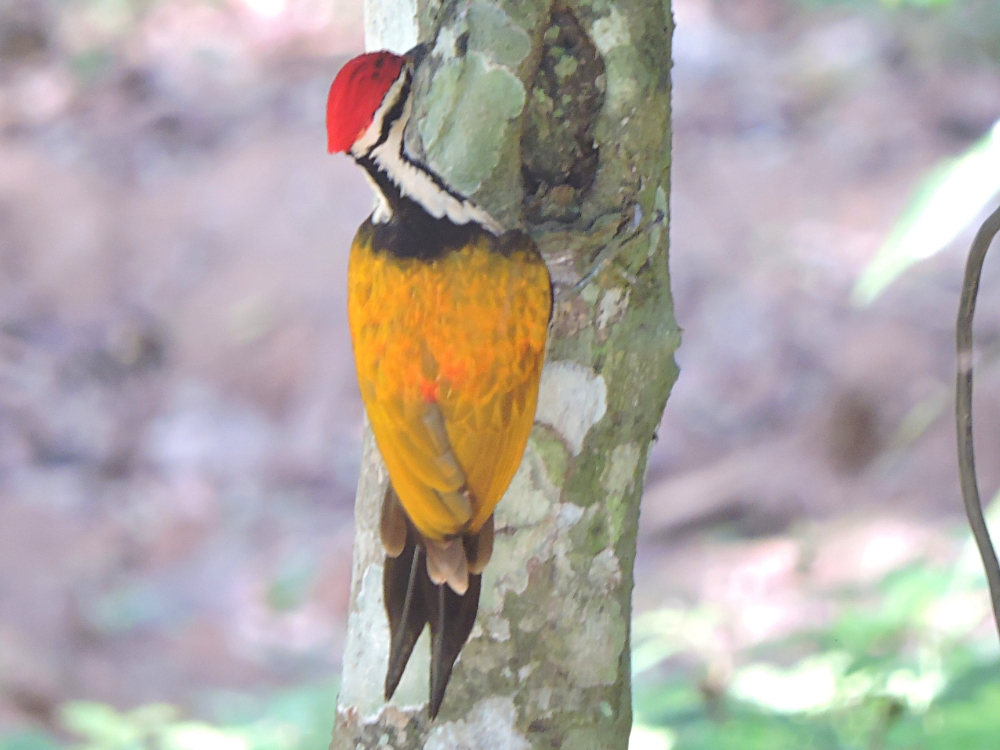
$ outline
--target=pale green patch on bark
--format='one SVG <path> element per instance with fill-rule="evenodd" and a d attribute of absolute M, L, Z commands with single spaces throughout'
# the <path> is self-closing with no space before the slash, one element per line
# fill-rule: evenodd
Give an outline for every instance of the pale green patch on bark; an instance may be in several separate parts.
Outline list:
<path fill-rule="evenodd" d="M 401 55 L 418 43 L 417 15 L 417 0 L 365 0 L 365 33 L 366 49 L 371 50 L 386 49 Z"/>
<path fill-rule="evenodd" d="M 631 721 L 629 630 L 632 580 L 639 503 L 648 452 L 677 370 L 672 357 L 681 337 L 673 316 L 664 221 L 617 248 L 581 292 L 570 291 L 607 245 L 621 242 L 619 228 L 669 211 L 669 3 L 654 0 L 502 0 L 418 0 L 420 39 L 439 42 L 417 75 L 415 122 L 407 141 L 458 189 L 467 191 L 505 226 L 527 228 L 546 257 L 558 291 L 535 427 L 521 467 L 496 512 L 496 541 L 492 560 L 484 572 L 479 618 L 456 666 L 438 721 L 430 724 L 423 708 L 409 703 L 378 708 L 379 698 L 357 697 L 374 661 L 384 670 L 384 645 L 373 644 L 372 608 L 381 615 L 381 592 L 369 584 L 383 562 L 376 530 L 384 478 L 373 444 L 368 444 L 356 512 L 357 532 L 350 629 L 333 748 L 547 748 L 625 750 Z M 426 701 L 425 672 L 417 677 L 405 701 Z M 403 682 L 426 667 L 416 653 Z"/>
<path fill-rule="evenodd" d="M 472 3 L 467 13 L 468 33 L 468 49 L 482 54 L 496 64 L 515 71 L 531 51 L 531 39 L 525 31 L 514 23 L 510 17 L 499 7 L 481 2 Z"/>
<path fill-rule="evenodd" d="M 569 466 L 569 456 L 566 447 L 551 428 L 537 424 L 533 429 L 531 441 L 535 451 L 543 461 L 547 473 L 556 486 L 562 486 Z"/>
<path fill-rule="evenodd" d="M 641 448 L 635 443 L 627 443 L 616 447 L 612 450 L 599 482 L 606 492 L 606 500 L 612 537 L 619 536 L 624 524 L 627 507 L 625 502 L 626 492 L 632 488 L 639 462 L 643 456 Z"/>
<path fill-rule="evenodd" d="M 461 748 L 474 748 L 483 746 L 484 738 L 488 738 L 490 748 L 497 750 L 530 750 L 530 744 L 515 728 L 517 712 L 513 700 L 497 697 L 483 700 L 474 707 L 467 719 L 444 723 L 434 728 L 424 746 L 425 750 L 455 750 Z"/>
<path fill-rule="evenodd" d="M 356 606 L 349 614 L 348 629 L 369 634 L 366 639 L 354 639 L 349 641 L 343 657 L 344 667 L 352 673 L 353 679 L 344 682 L 340 692 L 339 700 L 355 707 L 364 715 L 370 715 L 377 711 L 384 702 L 381 694 L 388 660 L 389 630 L 387 620 L 379 608 L 382 603 L 382 565 L 374 564 L 367 567 L 363 574 L 356 600 Z"/>
<path fill-rule="evenodd" d="M 564 440 L 574 455 L 579 455 L 589 430 L 602 419 L 607 410 L 607 388 L 604 379 L 589 368 L 571 361 L 549 362 L 545 369 L 540 388 L 536 421 L 551 426 Z"/>
<path fill-rule="evenodd" d="M 597 325 L 598 330 L 606 328 L 608 324 L 618 319 L 624 312 L 628 304 L 629 290 L 617 287 L 613 287 L 606 292 L 602 297 L 598 312 Z"/>
<path fill-rule="evenodd" d="M 567 630 L 565 637 L 566 648 L 560 655 L 563 659 L 562 666 L 576 685 L 588 688 L 614 684 L 618 677 L 618 666 L 627 641 L 628 625 L 623 617 L 620 605 L 614 598 L 602 601 L 598 599 L 590 600 L 576 615 L 576 621 Z"/>
<path fill-rule="evenodd" d="M 596 46 L 602 55 L 607 56 L 615 47 L 626 47 L 632 44 L 626 21 L 616 7 L 610 6 L 608 15 L 597 19 L 593 24 L 592 35 Z"/>
<path fill-rule="evenodd" d="M 428 97 L 429 104 L 425 116 L 418 122 L 429 164 L 455 189 L 467 195 L 473 195 L 498 164 L 504 134 L 509 122 L 520 114 L 525 100 L 524 85 L 506 68 L 491 65 L 483 53 L 469 51 L 464 57 L 445 60 L 433 79 Z"/>
<path fill-rule="evenodd" d="M 622 582 L 622 572 L 616 554 L 612 548 L 608 548 L 595 556 L 591 564 L 588 574 L 589 581 L 596 586 L 602 588 L 609 593 Z"/>
<path fill-rule="evenodd" d="M 654 198 L 654 211 L 665 217 L 669 215 L 669 209 L 665 192 L 661 186 L 658 186 Z M 662 230 L 660 226 L 654 226 L 650 231 L 650 242 L 647 257 L 651 257 L 657 251 L 662 234 Z"/>

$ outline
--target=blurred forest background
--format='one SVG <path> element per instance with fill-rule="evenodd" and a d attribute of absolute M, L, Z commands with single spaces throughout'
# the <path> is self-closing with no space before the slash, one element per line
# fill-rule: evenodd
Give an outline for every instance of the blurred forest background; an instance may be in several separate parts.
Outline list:
<path fill-rule="evenodd" d="M 339 65 L 362 48 L 362 0 L 0 0 L 0 748 L 323 750 L 329 740 L 349 592 L 353 493 L 360 457 L 361 415 L 345 321 L 344 276 L 349 240 L 372 200 L 357 168 L 325 153 L 324 96 Z M 1000 657 L 979 569 L 961 515 L 952 424 L 953 328 L 964 253 L 983 209 L 1000 188 L 1000 4 L 993 0 L 676 0 L 672 267 L 678 319 L 684 328 L 679 377 L 648 470 L 637 568 L 634 654 L 637 749 L 996 748 L 1000 734 Z M 1000 263 L 988 259 L 977 327 L 983 351 L 977 379 L 978 444 L 983 491 L 1000 484 Z"/>

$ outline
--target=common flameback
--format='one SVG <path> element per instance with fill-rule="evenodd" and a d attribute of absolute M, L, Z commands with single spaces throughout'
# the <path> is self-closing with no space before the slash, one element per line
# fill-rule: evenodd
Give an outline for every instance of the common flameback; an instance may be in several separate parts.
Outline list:
<path fill-rule="evenodd" d="M 354 237 L 348 267 L 348 314 L 361 397 L 391 480 L 382 503 L 380 533 L 386 555 L 382 589 L 391 632 L 385 690 L 387 701 L 394 693 L 418 637 L 428 624 L 431 632 L 430 715 L 436 717 L 455 662 L 472 629 L 478 608 L 482 572 L 493 552 L 494 510 L 519 467 L 534 418 L 552 303 L 550 276 L 533 240 L 521 230 L 505 231 L 486 211 L 450 187 L 430 167 L 409 153 L 402 138 L 411 114 L 415 50 L 403 57 L 384 51 L 361 55 L 348 62 L 336 76 L 328 96 L 327 120 L 329 152 L 345 152 L 362 167 L 375 192 L 376 206 Z"/>

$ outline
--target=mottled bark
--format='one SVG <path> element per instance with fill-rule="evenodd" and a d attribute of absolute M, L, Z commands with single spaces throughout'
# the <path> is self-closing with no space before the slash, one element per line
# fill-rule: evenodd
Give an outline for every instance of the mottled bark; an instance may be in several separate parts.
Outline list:
<path fill-rule="evenodd" d="M 666 222 L 670 156 L 670 12 L 667 0 L 367 0 L 368 47 L 403 51 L 417 41 L 431 40 L 435 49 L 418 71 L 416 113 L 407 140 L 452 186 L 474 197 L 505 225 L 526 227 L 541 247 L 556 283 L 557 299 L 536 422 L 521 468 L 497 510 L 496 548 L 485 574 L 478 623 L 457 664 L 438 720 L 428 723 L 426 633 L 391 704 L 381 700 L 389 637 L 380 593 L 383 557 L 377 531 L 378 509 L 387 477 L 369 435 L 356 507 L 355 561 L 348 637 L 332 749 L 353 748 L 563 748 L 567 750 L 626 748 L 631 724 L 629 625 L 638 511 L 647 456 L 676 373 L 673 354 L 680 340 L 670 297 Z M 576 285 L 601 256 L 599 269 L 586 284 Z"/>

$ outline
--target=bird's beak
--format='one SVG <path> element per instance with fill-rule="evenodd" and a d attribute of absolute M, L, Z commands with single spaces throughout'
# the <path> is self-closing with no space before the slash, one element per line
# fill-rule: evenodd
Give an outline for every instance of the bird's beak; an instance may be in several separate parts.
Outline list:
<path fill-rule="evenodd" d="M 431 45 L 425 42 L 417 45 L 410 49 L 404 56 L 409 62 L 414 70 L 417 70 L 423 60 L 431 50 Z"/>

